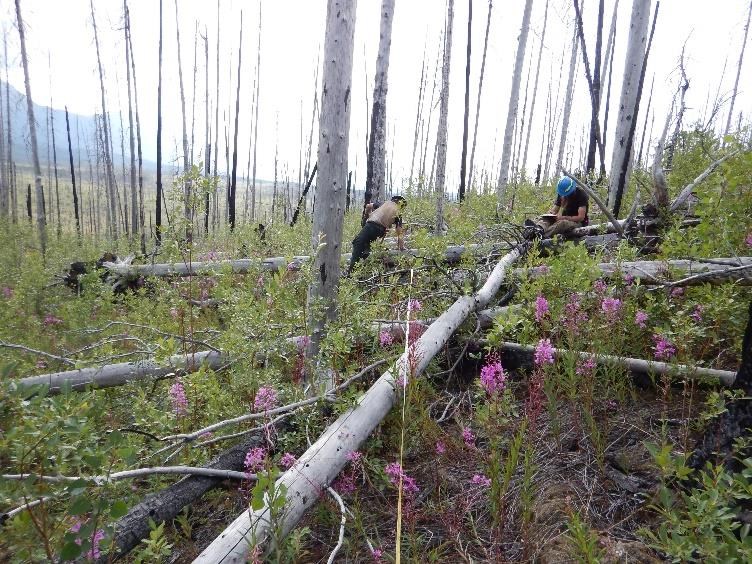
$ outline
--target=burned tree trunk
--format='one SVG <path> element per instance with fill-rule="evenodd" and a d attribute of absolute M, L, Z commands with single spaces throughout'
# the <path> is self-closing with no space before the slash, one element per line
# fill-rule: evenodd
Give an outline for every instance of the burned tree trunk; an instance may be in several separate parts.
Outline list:
<path fill-rule="evenodd" d="M 395 0 L 382 0 L 379 47 L 377 56 L 371 115 L 370 136 L 367 157 L 367 170 L 364 206 L 368 204 L 374 196 L 379 201 L 384 201 L 385 187 L 386 102 L 387 98 L 389 60 L 390 56 L 391 36 Z"/>
<path fill-rule="evenodd" d="M 90 7 L 95 40 L 100 86 L 102 113 L 103 149 L 103 157 L 105 161 L 105 178 L 109 203 L 109 211 L 110 217 L 109 234 L 113 239 L 117 239 L 118 235 L 117 193 L 115 184 L 110 146 L 110 133 L 108 125 L 104 81 L 104 76 L 99 49 L 98 34 L 94 9 L 93 0 L 90 0 Z"/>
<path fill-rule="evenodd" d="M 35 179 L 37 221 L 42 255 L 45 256 L 47 239 L 44 204 L 44 198 L 37 142 L 36 123 L 34 115 L 27 55 L 25 37 L 25 28 L 21 13 L 20 0 L 15 0 L 16 15 L 18 28 L 24 77 L 25 91 L 32 157 Z M 29 186 L 27 202 L 27 209 L 31 221 L 31 191 Z"/>
<path fill-rule="evenodd" d="M 238 61 L 237 84 L 235 113 L 232 161 L 232 167 L 230 187 L 228 198 L 229 226 L 234 231 L 236 219 L 236 203 L 237 155 L 238 125 L 240 101 L 240 85 L 242 52 L 243 20 L 243 13 L 241 9 L 240 18 L 240 34 L 238 56 Z"/>
<path fill-rule="evenodd" d="M 745 27 L 744 37 L 742 42 L 742 46 L 737 67 L 737 73 L 731 98 L 727 121 L 724 131 L 724 137 L 729 134 L 736 97 L 737 96 L 739 80 L 741 72 L 744 54 L 746 46 L 751 16 L 752 18 L 752 0 L 749 7 L 747 21 Z"/>
<path fill-rule="evenodd" d="M 562 126 L 560 139 L 556 162 L 555 173 L 557 175 L 564 165 L 564 153 L 571 114 L 575 80 L 575 71 L 577 63 L 578 41 L 572 41 L 570 56 L 570 62 L 562 116 Z"/>
<path fill-rule="evenodd" d="M 135 142 L 135 135 L 133 117 L 133 109 L 131 91 L 131 72 L 130 61 L 131 57 L 129 41 L 129 26 L 130 28 L 128 9 L 126 0 L 124 0 L 123 5 L 126 60 L 126 79 L 127 87 L 129 135 L 130 165 L 131 218 L 131 234 L 133 238 L 137 237 L 139 230 L 138 195 L 136 183 L 136 165 Z"/>
<path fill-rule="evenodd" d="M 161 244 L 162 183 L 162 115 L 161 111 L 162 103 L 162 60 L 163 38 L 163 0 L 159 0 L 159 39 L 158 72 L 157 114 L 157 153 L 156 157 L 157 161 L 156 165 L 157 169 L 156 174 L 156 200 L 155 223 L 155 234 L 157 247 Z"/>
<path fill-rule="evenodd" d="M 442 68 L 442 82 L 439 119 L 436 148 L 437 153 L 436 180 L 435 192 L 437 205 L 436 210 L 435 234 L 440 235 L 443 228 L 443 205 L 445 193 L 446 154 L 447 150 L 448 124 L 449 79 L 451 56 L 454 7 L 454 0 L 448 0 L 448 9 Z"/>
<path fill-rule="evenodd" d="M 473 184 L 474 168 L 474 162 L 480 109 L 481 97 L 487 51 L 491 19 L 492 5 L 492 0 L 489 0 L 489 4 L 482 59 L 478 88 L 478 93 L 475 116 L 473 140 L 472 144 L 469 168 L 470 167 L 468 185 L 472 191 Z"/>
<path fill-rule="evenodd" d="M 650 12 L 650 0 L 633 0 L 632 10 L 630 19 L 631 25 L 628 38 L 623 81 L 620 97 L 619 112 L 617 119 L 614 146 L 612 155 L 608 203 L 618 216 L 618 210 L 631 166 L 632 145 L 629 141 L 631 127 L 636 122 L 640 91 L 639 85 L 645 60 Z"/>
<path fill-rule="evenodd" d="M 315 275 L 308 290 L 309 311 L 316 312 L 310 318 L 311 338 L 306 354 L 309 359 L 317 357 L 327 319 L 333 319 L 336 315 L 336 298 L 340 276 L 340 261 L 344 213 L 349 141 L 354 32 L 357 0 L 328 0 L 322 87 L 322 107 L 318 154 L 318 164 L 319 168 L 316 199 L 317 203 L 313 212 L 312 247 L 315 257 L 313 268 Z M 329 381 L 324 383 L 328 389 L 333 386 L 333 382 Z M 317 304 L 323 305 L 323 312 Z M 314 393 L 316 386 L 311 386 Z"/>
<path fill-rule="evenodd" d="M 79 202 L 76 187 L 76 181 L 71 140 L 69 120 L 67 105 L 65 108 L 67 136 L 68 143 L 72 185 L 72 196 L 73 200 L 76 231 L 79 242 L 80 244 L 81 236 L 81 230 L 79 210 Z"/>
<path fill-rule="evenodd" d="M 189 158 L 189 147 L 187 130 L 186 115 L 185 98 L 183 78 L 180 36 L 179 30 L 180 26 L 178 12 L 178 0 L 175 1 L 176 41 L 178 67 L 179 87 L 181 104 L 182 126 L 183 171 L 186 175 L 190 169 Z M 190 203 L 191 195 L 191 185 L 187 178 L 183 178 L 184 198 L 184 210 L 186 226 L 186 241 L 190 242 L 192 238 L 192 211 Z M 241 23 L 242 21 L 242 11 L 241 13 Z"/>
<path fill-rule="evenodd" d="M 414 138 L 409 179 L 409 184 L 412 188 L 413 182 L 413 176 L 416 151 L 418 143 L 419 133 L 423 108 L 424 88 L 425 88 L 426 78 L 425 74 L 426 60 L 425 46 L 424 44 L 423 64 L 422 62 L 421 74 L 419 84 L 419 91 L 415 125 Z"/>
<path fill-rule="evenodd" d="M 204 43 L 205 65 L 205 143 L 204 166 L 204 178 L 208 180 L 210 176 L 211 144 L 210 140 L 211 134 L 209 116 L 209 95 L 208 91 L 209 83 L 209 66 L 208 32 L 205 28 Z M 204 197 L 204 234 L 208 239 L 209 231 L 210 197 L 210 191 L 206 190 Z"/>
<path fill-rule="evenodd" d="M 468 30 L 466 54 L 465 87 L 464 107 L 463 130 L 460 177 L 459 195 L 459 200 L 463 201 L 465 197 L 465 192 L 468 131 L 470 83 L 471 55 L 472 33 L 472 0 L 468 0 Z"/>
<path fill-rule="evenodd" d="M 315 176 L 318 168 L 318 163 L 315 163 L 305 186 L 300 196 L 298 201 L 297 206 L 294 212 L 290 223 L 290 227 L 293 227 L 297 221 L 304 202 L 306 198 Z"/>
<path fill-rule="evenodd" d="M 728 466 L 738 464 L 735 451 L 735 444 L 739 438 L 749 437 L 749 430 L 752 426 L 752 404 L 748 398 L 752 393 L 752 302 L 749 304 L 748 319 L 743 340 L 741 356 L 741 362 L 732 388 L 743 391 L 744 398 L 727 402 L 725 411 L 707 427 L 701 439 L 697 442 L 694 450 L 687 463 L 688 467 L 698 470 L 703 469 L 708 461 L 720 459 Z"/>
<path fill-rule="evenodd" d="M 522 160 L 522 166 L 526 167 L 530 139 L 533 121 L 539 81 L 542 56 L 546 30 L 547 28 L 547 20 L 549 1 L 547 0 L 545 6 L 543 26 L 540 39 L 540 44 L 538 53 L 538 57 L 530 110 L 530 114 Z"/>
<path fill-rule="evenodd" d="M 512 79 L 512 84 L 502 149 L 502 153 L 497 191 L 498 205 L 502 205 L 504 201 L 506 188 L 508 184 L 510 163 L 514 128 L 517 117 L 520 85 L 525 56 L 525 51 L 530 22 L 532 7 L 532 0 L 526 0 Z"/>

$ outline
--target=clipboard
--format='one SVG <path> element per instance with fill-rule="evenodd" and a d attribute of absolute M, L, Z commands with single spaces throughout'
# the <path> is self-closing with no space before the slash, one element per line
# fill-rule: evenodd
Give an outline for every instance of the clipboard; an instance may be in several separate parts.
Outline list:
<path fill-rule="evenodd" d="M 542 214 L 540 217 L 543 219 L 549 219 L 554 220 L 558 218 L 558 215 L 556 214 Z"/>

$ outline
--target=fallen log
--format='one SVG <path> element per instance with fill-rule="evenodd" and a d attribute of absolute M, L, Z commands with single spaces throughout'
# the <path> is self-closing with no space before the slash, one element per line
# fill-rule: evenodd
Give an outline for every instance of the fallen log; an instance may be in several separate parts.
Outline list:
<path fill-rule="evenodd" d="M 555 356 L 574 354 L 583 360 L 593 359 L 599 364 L 629 369 L 631 372 L 684 376 L 691 378 L 705 378 L 720 382 L 726 386 L 733 386 L 736 374 L 730 371 L 656 361 L 578 351 L 554 348 L 553 352 Z M 504 351 L 517 353 L 530 357 L 534 356 L 535 346 L 510 342 L 502 342 L 499 348 Z"/>
<path fill-rule="evenodd" d="M 292 271 L 299 271 L 311 257 L 302 255 L 290 257 L 271 257 L 260 260 L 256 259 L 245 259 L 164 263 L 141 265 L 133 265 L 126 262 L 106 262 L 102 265 L 119 281 L 129 281 L 141 278 L 154 277 L 180 277 L 204 275 L 215 275 L 225 269 L 230 269 L 232 273 L 245 274 L 252 270 L 275 271 L 286 269 Z M 472 245 L 454 245 L 446 247 L 444 260 L 451 265 L 458 262 L 465 253 L 479 251 L 485 254 L 496 249 L 492 246 L 486 245 L 470 244 Z M 409 249 L 405 251 L 389 250 L 389 256 L 421 256 L 422 251 L 418 249 Z M 351 253 L 342 254 L 342 262 L 346 263 L 350 261 Z"/>
<path fill-rule="evenodd" d="M 211 489 L 220 486 L 224 479 L 199 476 L 190 476 L 179 481 L 158 492 L 147 497 L 129 510 L 127 514 L 114 523 L 113 546 L 118 553 L 102 554 L 96 562 L 103 564 L 113 558 L 120 558 L 140 544 L 140 540 L 148 537 L 150 530 L 149 521 L 153 520 L 157 524 L 174 519 L 185 507 L 195 502 Z M 240 471 L 244 470 L 244 459 L 249 449 L 265 445 L 264 434 L 258 433 L 222 453 L 205 467 L 209 469 Z M 278 422 L 277 431 L 286 425 Z"/>
<path fill-rule="evenodd" d="M 217 370 L 229 361 L 229 356 L 215 351 L 203 351 L 190 354 L 172 356 L 163 364 L 159 364 L 152 360 L 129 362 L 40 375 L 23 378 L 12 382 L 11 386 L 23 389 L 39 386 L 47 386 L 48 394 L 53 395 L 59 393 L 68 385 L 73 391 L 82 391 L 89 385 L 99 388 L 118 386 L 134 381 L 166 377 L 171 374 L 175 375 L 197 371 L 202 366 L 207 366 L 213 370 Z"/>
<path fill-rule="evenodd" d="M 398 360 L 393 368 L 386 371 L 358 401 L 356 406 L 343 413 L 299 459 L 293 467 L 282 475 L 276 482 L 276 488 L 286 487 L 285 508 L 276 512 L 277 519 L 272 523 L 269 507 L 245 511 L 194 560 L 201 563 L 245 562 L 252 543 L 263 545 L 270 540 L 271 527 L 275 528 L 275 538 L 281 538 L 289 533 L 308 508 L 312 506 L 346 464 L 348 453 L 357 450 L 393 407 L 397 396 L 395 372 L 406 382 L 408 378 L 418 376 L 426 367 L 470 313 L 486 306 L 498 291 L 510 265 L 521 256 L 522 252 L 516 248 L 506 255 L 497 263 L 488 279 L 476 295 L 459 297 Z"/>
<path fill-rule="evenodd" d="M 726 258 L 689 260 L 641 261 L 614 263 L 602 263 L 598 265 L 604 279 L 616 276 L 624 277 L 629 276 L 641 280 L 643 284 L 676 286 L 683 285 L 691 285 L 704 283 L 737 282 L 748 284 L 752 283 L 752 257 L 745 257 L 735 258 Z M 538 278 L 547 274 L 547 269 L 542 266 L 529 269 L 514 269 L 515 276 L 524 277 Z M 680 274 L 682 278 L 676 279 L 674 273 Z"/>

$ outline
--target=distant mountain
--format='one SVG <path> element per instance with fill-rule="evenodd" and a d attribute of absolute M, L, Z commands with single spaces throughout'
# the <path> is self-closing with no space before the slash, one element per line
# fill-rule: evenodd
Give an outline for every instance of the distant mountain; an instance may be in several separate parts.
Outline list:
<path fill-rule="evenodd" d="M 18 165 L 31 164 L 30 139 L 25 95 L 10 85 L 9 90 L 13 159 Z M 82 166 L 87 166 L 89 153 L 93 162 L 96 158 L 94 138 L 95 126 L 95 119 L 93 115 L 83 115 L 69 112 L 72 145 L 74 160 L 77 167 L 79 158 Z M 48 133 L 49 107 L 33 103 L 36 124 L 37 138 L 40 164 L 46 168 L 48 161 L 48 137 L 49 139 L 49 163 L 53 162 L 52 139 Z M 58 166 L 66 167 L 69 159 L 65 115 L 65 111 L 53 108 L 52 110 Z M 110 114 L 111 127 L 113 136 L 112 144 L 114 152 L 113 159 L 116 166 L 122 161 L 120 146 L 120 129 L 119 116 Z M 0 80 L 4 134 L 7 139 L 6 93 L 6 83 Z M 144 161 L 144 167 L 153 168 L 153 163 Z M 126 155 L 128 150 L 126 137 Z"/>

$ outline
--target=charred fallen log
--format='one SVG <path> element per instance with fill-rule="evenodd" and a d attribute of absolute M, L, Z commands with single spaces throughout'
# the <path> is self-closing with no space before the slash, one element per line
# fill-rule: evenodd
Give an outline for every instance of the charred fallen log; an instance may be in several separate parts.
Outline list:
<path fill-rule="evenodd" d="M 220 486 L 224 480 L 217 478 L 198 476 L 189 476 L 147 497 L 129 510 L 127 514 L 118 520 L 114 526 L 113 546 L 118 553 L 103 554 L 96 562 L 104 563 L 121 557 L 137 546 L 141 540 L 148 537 L 150 530 L 149 520 L 157 524 L 174 519 L 185 507 L 197 501 L 209 490 Z M 213 469 L 243 471 L 245 454 L 252 448 L 266 445 L 266 439 L 262 433 L 258 433 L 223 452 L 205 467 Z M 288 425 L 280 421 L 275 427 L 278 432 Z"/>
<path fill-rule="evenodd" d="M 748 317 L 742 348 L 741 363 L 736 375 L 733 389 L 742 391 L 744 397 L 726 402 L 726 410 L 710 424 L 696 444 L 695 448 L 688 461 L 688 466 L 696 470 L 700 470 L 710 461 L 721 460 L 728 468 L 736 468 L 739 464 L 736 458 L 735 444 L 738 439 L 749 436 L 752 428 L 752 402 L 749 398 L 752 393 L 752 302 L 750 302 Z"/>

